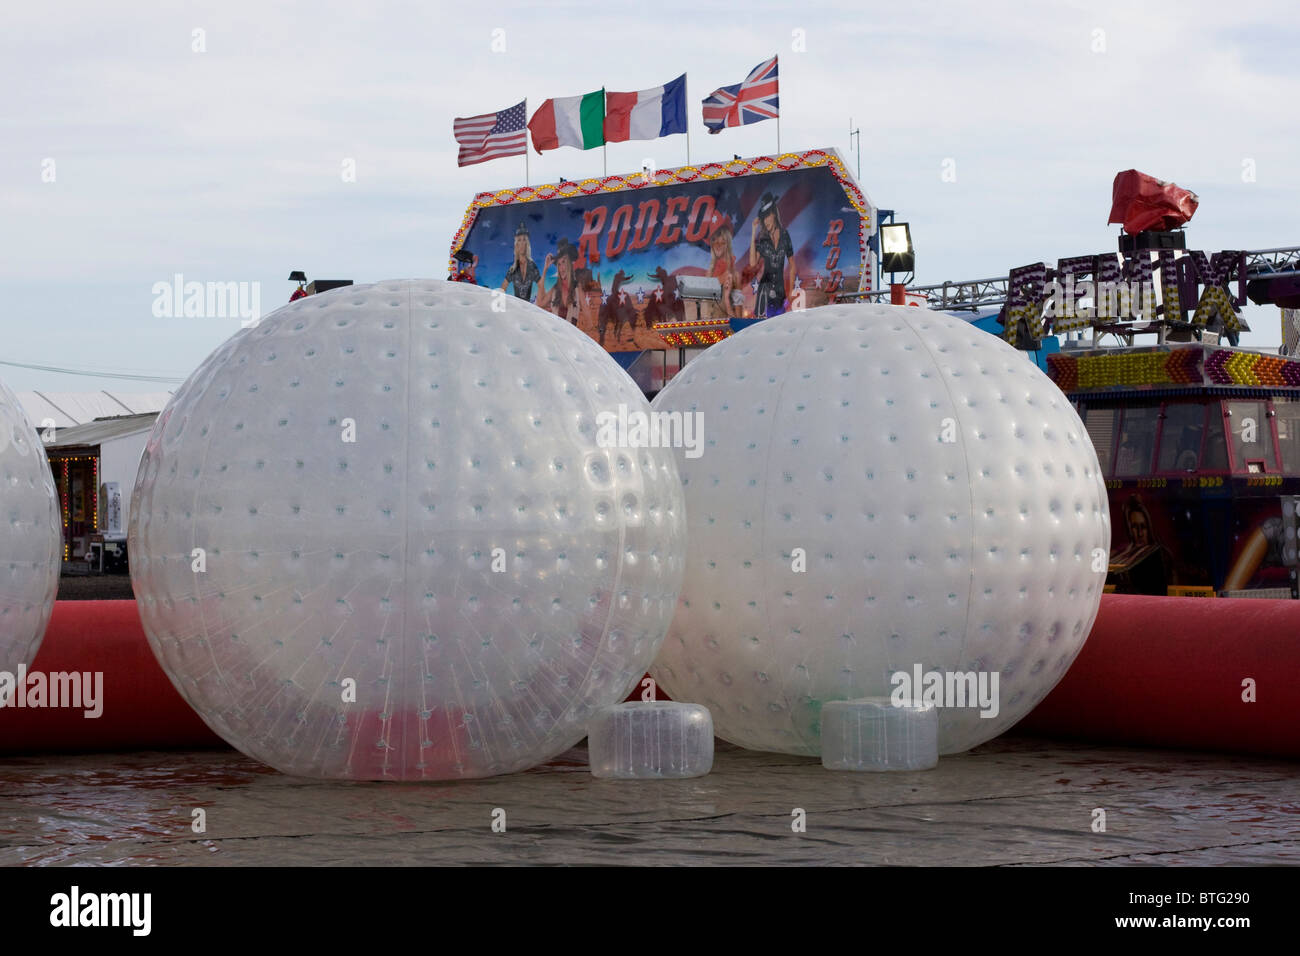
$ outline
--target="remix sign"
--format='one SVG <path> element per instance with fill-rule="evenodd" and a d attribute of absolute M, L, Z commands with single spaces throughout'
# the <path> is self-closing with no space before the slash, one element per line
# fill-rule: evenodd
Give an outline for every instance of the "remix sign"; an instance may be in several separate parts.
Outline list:
<path fill-rule="evenodd" d="M 1236 307 L 1246 304 L 1246 252 L 1225 250 L 1208 257 L 1204 252 L 1165 249 L 1060 258 L 1054 270 L 1040 262 L 1010 270 L 1007 303 L 1000 318 L 1005 326 L 1005 338 L 1013 345 L 1029 348 L 1047 332 L 1060 333 L 1088 327 L 1111 327 L 1140 320 L 1188 323 L 1196 327 L 1235 333 L 1244 327 Z M 1235 296 L 1227 290 L 1234 278 L 1238 282 Z"/>

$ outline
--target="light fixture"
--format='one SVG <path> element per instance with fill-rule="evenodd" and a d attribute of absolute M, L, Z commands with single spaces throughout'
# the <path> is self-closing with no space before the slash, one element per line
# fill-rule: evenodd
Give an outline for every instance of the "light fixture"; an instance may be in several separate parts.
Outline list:
<path fill-rule="evenodd" d="M 686 301 L 695 301 L 697 308 L 697 322 L 701 319 L 701 303 L 706 301 L 717 302 L 722 301 L 722 289 L 720 279 L 710 276 L 698 276 L 682 275 L 677 277 L 677 291 L 680 298 Z"/>
<path fill-rule="evenodd" d="M 880 226 L 880 237 L 882 254 L 881 271 L 886 273 L 915 272 L 915 257 L 910 233 L 909 222 L 885 224 Z"/>

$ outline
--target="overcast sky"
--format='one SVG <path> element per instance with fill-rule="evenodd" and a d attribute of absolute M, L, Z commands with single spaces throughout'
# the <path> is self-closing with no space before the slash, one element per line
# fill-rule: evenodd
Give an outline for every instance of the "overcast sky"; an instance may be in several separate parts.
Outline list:
<path fill-rule="evenodd" d="M 530 114 L 546 97 L 649 87 L 688 73 L 693 162 L 757 155 L 777 148 L 773 121 L 706 136 L 698 101 L 718 86 L 738 82 L 761 60 L 780 53 L 781 148 L 839 147 L 853 169 L 849 118 L 862 127 L 861 185 L 873 201 L 912 223 L 918 284 L 1001 275 L 1017 264 L 1115 249 L 1116 227 L 1106 225 L 1113 176 L 1134 167 L 1197 191 L 1202 205 L 1189 227 L 1189 246 L 1208 250 L 1300 245 L 1297 108 L 1300 103 L 1300 29 L 1287 3 L 737 3 L 549 4 L 337 2 L 6 3 L 0 40 L 0 360 L 183 377 L 240 325 L 238 319 L 154 317 L 152 288 L 181 272 L 186 280 L 259 283 L 263 313 L 287 300 L 289 270 L 360 281 L 444 275 L 450 240 L 475 192 L 523 184 L 522 157 L 458 169 L 451 120 L 528 101 Z M 156 391 L 160 386 L 0 367 L 0 378 L 15 389 Z M 609 172 L 638 171 L 644 156 L 667 168 L 686 162 L 685 136 L 608 147 Z M 602 152 L 563 148 L 530 160 L 533 184 L 601 174 Z M 1277 309 L 1249 308 L 1250 345 L 1280 342 Z"/>

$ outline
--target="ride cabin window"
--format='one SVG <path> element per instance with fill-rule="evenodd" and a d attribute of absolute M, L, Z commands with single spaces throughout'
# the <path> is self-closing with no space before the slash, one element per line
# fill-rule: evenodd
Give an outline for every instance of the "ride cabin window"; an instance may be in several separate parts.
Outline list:
<path fill-rule="evenodd" d="M 1157 472 L 1193 472 L 1198 468 L 1205 429 L 1206 406 L 1198 403 L 1165 404 L 1158 456 Z"/>
<path fill-rule="evenodd" d="M 1228 457 L 1224 426 L 1224 411 L 1221 402 L 1211 402 L 1207 409 L 1206 435 L 1202 454 L 1201 471 L 1228 471 Z"/>
<path fill-rule="evenodd" d="M 1121 421 L 1119 445 L 1116 458 L 1114 475 L 1122 477 L 1141 476 L 1151 473 L 1160 406 L 1124 408 Z"/>
<path fill-rule="evenodd" d="M 1285 474 L 1292 475 L 1300 474 L 1300 401 L 1278 399 L 1274 401 L 1275 421 L 1282 469 Z"/>
<path fill-rule="evenodd" d="M 1260 400 L 1252 401 L 1232 401 L 1228 403 L 1228 417 L 1234 460 L 1234 472 L 1256 474 L 1276 471 L 1276 453 L 1273 440 L 1272 419 L 1268 414 L 1268 402 Z"/>
<path fill-rule="evenodd" d="M 1086 410 L 1084 417 L 1085 426 L 1097 454 L 1102 474 L 1108 477 L 1112 472 L 1116 427 L 1120 410 L 1113 408 L 1091 408 Z"/>

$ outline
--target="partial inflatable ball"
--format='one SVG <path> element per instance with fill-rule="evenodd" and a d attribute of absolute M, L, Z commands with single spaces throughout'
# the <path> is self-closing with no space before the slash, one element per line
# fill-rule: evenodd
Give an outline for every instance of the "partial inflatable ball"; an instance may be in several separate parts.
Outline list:
<path fill-rule="evenodd" d="M 0 382 L 0 592 L 0 707 L 15 703 L 20 671 L 34 660 L 54 606 L 60 570 L 62 547 L 62 530 L 58 498 L 51 470 L 40 440 L 13 392 Z"/>

